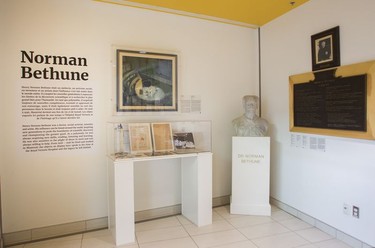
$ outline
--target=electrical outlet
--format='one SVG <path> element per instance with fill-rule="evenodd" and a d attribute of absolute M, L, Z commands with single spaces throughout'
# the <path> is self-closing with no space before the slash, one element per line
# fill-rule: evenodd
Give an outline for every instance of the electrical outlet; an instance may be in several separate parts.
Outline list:
<path fill-rule="evenodd" d="M 356 218 L 359 218 L 360 214 L 359 216 L 359 207 L 357 206 L 353 206 L 352 211 L 352 216 Z"/>
<path fill-rule="evenodd" d="M 350 215 L 351 213 L 351 206 L 348 204 L 344 203 L 343 206 L 343 213 L 346 215 Z"/>

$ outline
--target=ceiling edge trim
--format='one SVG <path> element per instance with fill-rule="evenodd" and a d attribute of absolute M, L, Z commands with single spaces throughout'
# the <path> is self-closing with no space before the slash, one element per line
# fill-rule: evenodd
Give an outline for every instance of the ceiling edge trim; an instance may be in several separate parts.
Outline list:
<path fill-rule="evenodd" d="M 154 6 L 145 4 L 136 3 L 124 0 L 93 0 L 93 1 L 112 4 L 120 5 L 138 8 L 144 9 L 173 14 L 190 17 L 195 18 L 212 21 L 228 24 L 255 29 L 259 28 L 259 26 L 258 25 L 254 25 L 242 22 L 234 21 L 222 18 L 220 18 L 204 15 L 192 13 L 189 12 L 176 10 L 167 8 Z"/>

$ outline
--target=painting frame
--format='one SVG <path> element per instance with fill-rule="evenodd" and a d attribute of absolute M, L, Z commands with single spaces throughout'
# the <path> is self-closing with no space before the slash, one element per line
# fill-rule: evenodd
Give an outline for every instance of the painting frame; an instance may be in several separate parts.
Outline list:
<path fill-rule="evenodd" d="M 312 70 L 315 71 L 340 66 L 341 62 L 340 61 L 340 35 L 339 26 L 335 27 L 318 33 L 311 36 L 311 44 L 312 66 Z"/>
<path fill-rule="evenodd" d="M 116 108 L 117 112 L 143 112 L 166 111 L 178 112 L 177 54 L 172 54 L 140 51 L 117 49 L 116 54 L 117 77 L 116 84 Z"/>
<path fill-rule="evenodd" d="M 131 154 L 147 153 L 151 153 L 153 152 L 151 136 L 150 123 L 128 123 L 130 149 Z"/>

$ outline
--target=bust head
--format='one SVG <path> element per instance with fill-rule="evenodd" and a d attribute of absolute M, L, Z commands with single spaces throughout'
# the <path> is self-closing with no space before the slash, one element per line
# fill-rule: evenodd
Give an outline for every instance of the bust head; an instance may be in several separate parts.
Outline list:
<path fill-rule="evenodd" d="M 267 135 L 268 127 L 268 122 L 264 119 L 257 116 L 256 113 L 258 109 L 259 104 L 259 100 L 258 96 L 252 95 L 246 95 L 242 98 L 242 102 L 245 112 L 243 115 L 233 120 L 232 123 L 234 127 L 237 136 L 260 137 Z"/>
<path fill-rule="evenodd" d="M 256 112 L 258 109 L 258 103 L 259 99 L 257 96 L 253 95 L 245 95 L 242 100 L 244 109 L 245 111 L 245 115 L 250 118 L 252 118 L 255 116 Z"/>

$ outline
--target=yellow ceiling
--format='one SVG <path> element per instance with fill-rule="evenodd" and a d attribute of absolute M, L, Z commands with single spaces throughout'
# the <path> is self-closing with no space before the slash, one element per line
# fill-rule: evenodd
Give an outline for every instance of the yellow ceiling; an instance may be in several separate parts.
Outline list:
<path fill-rule="evenodd" d="M 256 28 L 307 2 L 308 0 L 226 0 L 133 0 L 129 1 L 125 0 L 96 0 L 96 1 L 112 3 L 116 4 L 148 9 L 200 18 L 229 23 Z"/>

